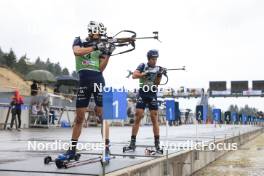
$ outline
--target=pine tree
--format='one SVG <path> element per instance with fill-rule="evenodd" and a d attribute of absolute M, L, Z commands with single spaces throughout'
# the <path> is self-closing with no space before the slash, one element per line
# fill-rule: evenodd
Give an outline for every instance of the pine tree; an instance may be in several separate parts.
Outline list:
<path fill-rule="evenodd" d="M 16 61 L 16 56 L 12 49 L 10 49 L 9 53 L 4 55 L 4 56 L 6 60 L 6 65 L 11 68 L 15 67 Z"/>
<path fill-rule="evenodd" d="M 0 65 L 6 65 L 6 63 L 4 55 L 5 55 L 0 46 Z"/>
<path fill-rule="evenodd" d="M 55 64 L 54 69 L 55 67 L 55 72 L 53 73 L 56 77 L 57 76 L 61 75 L 62 69 L 61 71 L 61 67 L 59 63 L 59 62 Z"/>
<path fill-rule="evenodd" d="M 25 75 L 29 72 L 29 66 L 27 64 L 28 57 L 27 59 L 26 55 L 25 55 L 23 56 L 19 59 L 19 60 L 16 65 L 16 70 L 22 74 Z"/>
<path fill-rule="evenodd" d="M 62 75 L 69 75 L 69 72 L 67 68 L 64 68 L 62 71 Z"/>
<path fill-rule="evenodd" d="M 79 78 L 78 73 L 75 71 L 73 71 L 71 75 L 72 75 L 72 77 L 80 79 Z"/>

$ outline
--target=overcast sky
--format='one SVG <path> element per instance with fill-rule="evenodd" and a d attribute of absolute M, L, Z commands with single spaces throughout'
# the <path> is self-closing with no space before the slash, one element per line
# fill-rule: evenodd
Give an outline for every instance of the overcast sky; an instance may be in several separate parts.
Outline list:
<path fill-rule="evenodd" d="M 146 52 L 154 47 L 160 51 L 159 65 L 169 68 L 186 66 L 187 72 L 178 71 L 169 73 L 170 78 L 168 86 L 175 88 L 182 86 L 189 87 L 208 87 L 210 81 L 250 80 L 250 85 L 252 80 L 263 80 L 263 76 L 264 18 L 264 1 L 258 0 L 175 0 L 171 1 L 151 0 L 135 0 L 131 1 L 121 0 L 100 0 L 95 1 L 87 0 L 0 0 L 0 47 L 7 52 L 11 47 L 19 57 L 25 54 L 33 61 L 39 56 L 44 60 L 48 58 L 54 62 L 58 62 L 72 72 L 75 68 L 75 62 L 71 47 L 75 36 L 80 36 L 84 38 L 87 34 L 86 26 L 90 20 L 96 20 L 104 23 L 108 30 L 108 34 L 114 34 L 121 30 L 126 29 L 136 31 L 138 36 L 151 36 L 153 31 L 159 31 L 161 43 L 155 40 L 146 40 L 136 41 L 136 51 L 113 57 L 104 73 L 107 85 L 114 85 L 118 87 L 124 85 L 129 88 L 137 86 L 138 81 L 125 78 L 127 69 L 135 69 L 139 63 L 146 62 Z M 260 102 L 264 100 L 248 99 L 244 101 L 240 99 L 240 103 L 248 103 L 261 108 Z"/>

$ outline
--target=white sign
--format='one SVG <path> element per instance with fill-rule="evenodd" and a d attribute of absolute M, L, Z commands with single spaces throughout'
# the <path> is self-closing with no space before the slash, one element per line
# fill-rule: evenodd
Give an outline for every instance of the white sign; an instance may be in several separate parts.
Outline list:
<path fill-rule="evenodd" d="M 262 95 L 262 91 L 260 90 L 246 90 L 248 91 L 243 91 L 243 95 L 258 95 L 256 96 L 261 95 Z"/>

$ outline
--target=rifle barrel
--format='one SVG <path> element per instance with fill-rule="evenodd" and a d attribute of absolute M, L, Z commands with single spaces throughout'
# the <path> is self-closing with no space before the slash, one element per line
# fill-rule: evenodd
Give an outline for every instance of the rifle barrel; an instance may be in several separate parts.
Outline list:
<path fill-rule="evenodd" d="M 167 69 L 167 71 L 169 71 L 172 70 L 170 71 L 175 70 L 185 70 L 185 68 L 176 68 L 174 69 Z"/>
<path fill-rule="evenodd" d="M 153 37 L 138 37 L 134 39 L 159 39 L 155 36 L 151 36 Z"/>

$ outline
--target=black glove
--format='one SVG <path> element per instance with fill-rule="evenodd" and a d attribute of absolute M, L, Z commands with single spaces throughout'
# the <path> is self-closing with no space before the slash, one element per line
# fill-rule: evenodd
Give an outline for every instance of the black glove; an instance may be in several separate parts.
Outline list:
<path fill-rule="evenodd" d="M 103 53 L 109 56 L 111 56 L 113 52 L 116 48 L 114 44 L 109 43 L 105 45 L 107 46 L 106 47 L 104 52 Z"/>
<path fill-rule="evenodd" d="M 167 73 L 166 69 L 162 67 L 160 67 L 158 72 L 157 75 L 159 77 L 163 76 L 162 75 L 162 74 L 166 75 Z"/>
<path fill-rule="evenodd" d="M 150 72 L 151 74 L 150 70 L 145 70 L 143 73 L 145 77 L 146 77 L 150 76 Z"/>
<path fill-rule="evenodd" d="M 94 47 L 95 51 L 96 50 L 104 51 L 106 48 L 106 47 L 104 42 L 98 42 L 100 43 L 96 43 Z"/>

